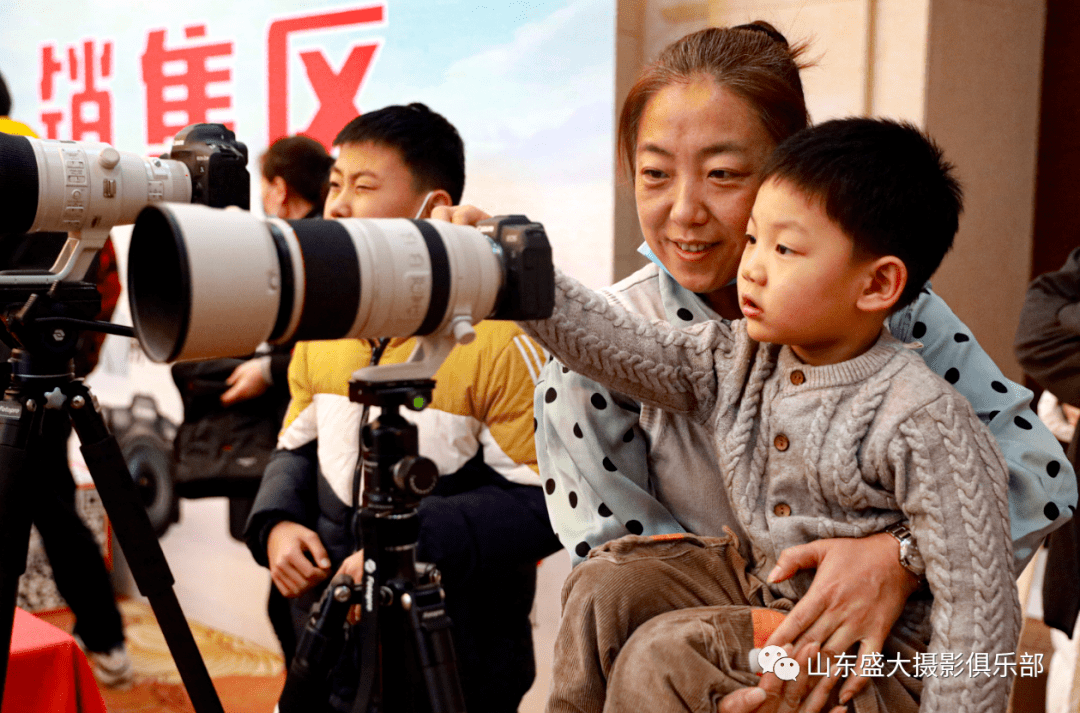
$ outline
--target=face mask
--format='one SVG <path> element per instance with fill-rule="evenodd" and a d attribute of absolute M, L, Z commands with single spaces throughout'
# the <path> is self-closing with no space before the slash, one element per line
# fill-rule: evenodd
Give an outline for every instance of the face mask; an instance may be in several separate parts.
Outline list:
<path fill-rule="evenodd" d="M 414 219 L 421 219 L 428 205 L 429 201 L 434 194 L 434 191 L 429 191 L 426 195 L 422 204 L 422 205 L 417 213 L 414 217 Z"/>

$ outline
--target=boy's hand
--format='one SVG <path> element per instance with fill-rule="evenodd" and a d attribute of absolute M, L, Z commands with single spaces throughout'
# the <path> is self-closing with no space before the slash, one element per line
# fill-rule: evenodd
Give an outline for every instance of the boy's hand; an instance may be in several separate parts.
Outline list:
<path fill-rule="evenodd" d="M 364 576 L 364 552 L 362 549 L 346 557 L 335 576 L 342 574 L 346 574 L 350 576 L 356 586 L 359 586 Z M 350 625 L 354 625 L 359 622 L 362 610 L 361 604 L 351 606 L 347 616 L 347 620 Z"/>
<path fill-rule="evenodd" d="M 719 703 L 718 713 L 818 713 L 824 709 L 838 677 L 822 677 L 816 680 L 805 673 L 808 669 L 808 662 L 819 650 L 816 645 L 812 644 L 803 647 L 794 658 L 799 662 L 801 673 L 795 680 L 785 682 L 772 673 L 765 674 L 757 687 L 745 688 L 726 695 Z M 830 713 L 846 713 L 846 706 L 838 706 L 831 709 Z"/>
<path fill-rule="evenodd" d="M 797 650 L 810 643 L 817 643 L 823 652 L 833 655 L 845 652 L 855 643 L 860 643 L 857 661 L 861 665 L 864 655 L 881 652 L 885 639 L 902 612 L 908 598 L 919 586 L 917 579 L 900 564 L 898 540 L 886 533 L 878 533 L 867 537 L 826 539 L 786 549 L 780 555 L 777 566 L 769 576 L 769 582 L 783 581 L 802 569 L 817 568 L 810 588 L 768 639 L 767 646 L 793 643 Z M 840 702 L 844 704 L 870 681 L 865 676 L 851 676 L 840 691 Z"/>
<path fill-rule="evenodd" d="M 272 580 L 282 594 L 290 598 L 298 597 L 328 576 L 331 562 L 317 534 L 310 529 L 296 522 L 282 521 L 273 527 L 268 538 L 267 554 Z"/>
<path fill-rule="evenodd" d="M 220 396 L 221 403 L 225 406 L 254 398 L 266 392 L 270 385 L 265 378 L 260 357 L 248 360 L 238 365 L 226 380 L 226 384 L 231 387 Z"/>

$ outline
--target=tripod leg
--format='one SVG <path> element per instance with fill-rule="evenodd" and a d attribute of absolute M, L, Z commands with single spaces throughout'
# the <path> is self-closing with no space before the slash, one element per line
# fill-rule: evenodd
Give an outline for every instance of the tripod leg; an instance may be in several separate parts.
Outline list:
<path fill-rule="evenodd" d="M 76 381 L 69 392 L 71 420 L 82 444 L 81 450 L 140 592 L 149 599 L 195 710 L 199 713 L 223 713 L 223 709 L 172 586 L 174 579 L 116 440 L 109 432 L 86 387 Z"/>
<path fill-rule="evenodd" d="M 25 570 L 31 522 L 30 509 L 27 505 L 27 488 L 23 470 L 25 451 L 6 445 L 0 445 L 0 702 L 2 702 L 8 662 L 19 578 Z"/>
<path fill-rule="evenodd" d="M 409 627 L 414 637 L 419 667 L 423 674 L 429 696 L 432 713 L 460 713 L 465 711 L 464 698 L 457 671 L 451 633 L 451 622 L 446 613 L 442 590 L 438 584 L 429 584 L 413 590 L 407 609 Z"/>

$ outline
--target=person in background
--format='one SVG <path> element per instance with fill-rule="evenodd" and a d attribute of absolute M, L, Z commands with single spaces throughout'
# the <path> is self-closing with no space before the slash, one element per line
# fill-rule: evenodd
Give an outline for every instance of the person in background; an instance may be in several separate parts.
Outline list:
<path fill-rule="evenodd" d="M 329 174 L 334 161 L 321 144 L 308 136 L 296 135 L 277 139 L 260 158 L 261 172 L 260 180 L 263 210 L 268 217 L 276 217 L 290 220 L 321 217 L 329 188 Z"/>
<path fill-rule="evenodd" d="M 74 633 L 87 654 L 96 678 L 105 687 L 121 687 L 129 684 L 135 679 L 135 671 L 126 649 L 122 618 L 115 601 L 115 593 L 97 541 L 78 513 L 76 506 L 76 485 L 68 463 L 68 443 L 72 428 L 65 412 L 46 410 L 42 419 L 38 453 L 29 453 L 25 472 L 33 474 L 33 521 L 41 537 L 57 588 L 76 617 Z M 0 269 L 49 269 L 67 235 L 38 233 L 29 239 L 22 235 L 0 235 Z M 119 299 L 120 285 L 113 244 L 110 238 L 95 258 L 84 279 L 96 284 L 102 297 L 101 308 L 95 319 L 108 321 Z M 74 373 L 77 378 L 86 377 L 96 365 L 105 334 L 100 332 L 83 331 L 80 336 L 74 361 Z M 38 138 L 32 128 L 10 118 L 11 100 L 8 88 L 0 74 L 0 132 Z M 0 358 L 6 360 L 11 352 L 6 346 L 0 345 Z"/>
<path fill-rule="evenodd" d="M 475 341 L 454 347 L 436 373 L 431 405 L 406 417 L 417 425 L 420 454 L 434 461 L 441 475 L 433 493 L 419 502 L 417 560 L 436 564 L 441 574 L 466 707 L 472 713 L 515 711 L 536 675 L 529 614 L 535 592 L 537 562 L 561 547 L 549 524 L 536 467 L 532 418 L 534 381 L 546 357 L 512 322 L 483 321 L 475 325 Z M 365 554 L 352 529 L 353 478 L 358 459 L 362 408 L 347 397 L 351 373 L 372 363 L 374 350 L 368 341 L 347 339 L 297 343 L 289 369 L 292 399 L 275 454 L 267 468 L 247 529 L 247 543 L 257 561 L 270 569 L 275 586 L 294 601 L 293 610 L 298 632 L 329 577 L 341 571 L 360 582 Z M 324 214 L 326 218 L 428 218 L 433 208 L 460 202 L 465 180 L 464 145 L 456 129 L 446 119 L 419 102 L 371 111 L 349 122 L 334 140 L 338 151 Z M 354 638 L 334 671 L 330 703 L 336 710 L 351 711 L 358 678 L 358 645 Z M 403 363 L 417 343 L 413 338 L 389 340 L 379 364 Z"/>
<path fill-rule="evenodd" d="M 1027 290 L 1017 329 L 1014 347 L 1018 361 L 1029 376 L 1046 389 L 1039 405 L 1051 414 L 1050 423 L 1055 422 L 1051 400 L 1056 401 L 1062 415 L 1057 417 L 1058 437 L 1068 444 L 1067 454 L 1075 469 L 1080 455 L 1080 440 L 1077 436 L 1075 413 L 1080 403 L 1080 248 L 1076 248 L 1058 270 L 1046 273 L 1034 279 Z M 1078 634 L 1077 624 L 1080 611 L 1080 520 L 1074 517 L 1070 523 L 1053 533 L 1048 539 L 1042 592 L 1044 621 L 1051 629 L 1051 636 L 1055 651 L 1050 673 L 1056 680 L 1062 674 L 1061 663 L 1076 660 L 1076 644 L 1066 640 Z M 1068 686 L 1059 685 L 1052 689 L 1048 686 L 1048 694 L 1069 697 Z M 1057 477 L 1073 477 L 1072 473 L 1063 472 Z M 1075 672 L 1068 671 L 1064 678 L 1071 679 Z M 1048 400 L 1045 408 L 1042 399 Z"/>

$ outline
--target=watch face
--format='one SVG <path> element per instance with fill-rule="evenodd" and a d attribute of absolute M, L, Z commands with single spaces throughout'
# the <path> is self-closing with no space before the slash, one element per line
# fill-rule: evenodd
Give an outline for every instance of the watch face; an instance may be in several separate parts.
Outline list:
<path fill-rule="evenodd" d="M 910 534 L 900 542 L 900 552 L 899 557 L 902 565 L 918 576 L 922 576 L 925 572 L 925 567 L 914 544 L 913 538 Z"/>

